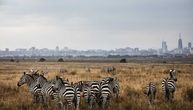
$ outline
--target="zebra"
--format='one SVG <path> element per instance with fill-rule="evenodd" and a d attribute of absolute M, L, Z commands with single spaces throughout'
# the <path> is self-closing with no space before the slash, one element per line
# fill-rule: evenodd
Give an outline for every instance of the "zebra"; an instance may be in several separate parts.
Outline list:
<path fill-rule="evenodd" d="M 75 83 L 71 86 L 74 88 L 74 93 L 75 97 L 74 95 L 74 100 L 73 100 L 75 108 L 78 110 L 79 108 L 80 101 L 81 93 L 82 89 L 81 91 L 82 87 L 82 86 L 81 82 L 78 82 L 79 83 Z M 81 85 L 78 84 L 80 83 Z"/>
<path fill-rule="evenodd" d="M 105 77 L 107 78 L 102 79 L 102 82 L 107 82 L 109 85 L 111 91 L 115 96 L 117 100 L 119 97 L 119 90 L 120 88 L 119 83 L 117 77 L 115 78 L 109 77 Z"/>
<path fill-rule="evenodd" d="M 33 99 L 33 103 L 38 103 L 39 101 L 40 91 L 41 91 L 40 87 L 36 85 L 37 77 L 36 76 L 37 74 L 32 75 L 30 74 L 26 74 L 26 72 L 24 72 L 17 84 L 18 87 L 23 86 L 21 85 L 27 84 L 29 90 L 31 94 Z"/>
<path fill-rule="evenodd" d="M 84 92 L 85 95 L 86 93 L 87 92 L 91 92 L 90 96 L 91 94 L 92 102 L 91 100 L 90 104 L 94 103 L 92 104 L 96 103 L 94 102 L 98 103 L 98 105 L 104 109 L 107 107 L 108 107 L 110 100 L 112 96 L 110 95 L 112 95 L 112 91 L 110 86 L 109 81 L 108 79 L 105 79 L 101 81 L 92 81 L 88 82 L 88 87 L 91 87 L 87 89 L 90 89 L 90 91 L 86 90 L 88 91 L 85 91 Z M 91 107 L 93 106 L 91 105 L 90 105 Z M 88 93 L 86 94 L 90 94 L 89 93 Z"/>
<path fill-rule="evenodd" d="M 156 85 L 152 82 L 150 82 L 146 87 L 144 91 L 144 93 L 148 96 L 149 100 L 149 103 L 152 104 L 154 102 L 156 94 Z"/>
<path fill-rule="evenodd" d="M 58 101 L 58 100 L 57 96 L 58 98 L 57 93 L 58 92 L 54 91 L 52 84 L 53 80 L 47 80 L 43 75 L 39 75 L 39 77 L 38 77 L 35 85 L 40 87 L 41 97 L 39 97 L 43 99 L 42 103 L 43 103 L 46 108 L 47 106 L 48 98 L 50 98 L 56 102 Z"/>
<path fill-rule="evenodd" d="M 65 106 L 73 106 L 73 104 L 76 110 L 80 109 L 79 108 L 79 104 L 80 100 L 78 97 L 80 95 L 77 95 L 77 89 L 73 89 L 75 88 L 73 87 L 69 84 L 65 83 L 63 79 L 58 76 L 57 75 L 54 79 L 54 81 L 52 83 L 53 89 L 57 91 L 58 91 L 59 102 L 61 106 L 61 109 L 65 109 Z"/>
<path fill-rule="evenodd" d="M 114 73 L 116 70 L 117 69 L 113 66 L 108 66 L 110 67 L 103 67 L 101 71 L 102 72 L 110 73 Z"/>
<path fill-rule="evenodd" d="M 177 80 L 176 76 L 176 72 L 173 68 L 172 71 L 171 69 L 169 73 L 170 77 L 168 78 L 166 78 L 162 80 L 162 89 L 164 93 L 165 98 L 166 100 L 170 100 L 170 95 L 173 99 L 174 97 L 174 93 L 176 89 L 176 84 L 175 83 Z"/>
<path fill-rule="evenodd" d="M 107 109 L 110 103 L 112 96 L 112 89 L 110 85 L 108 80 L 102 80 L 99 85 L 99 95 L 97 96 L 97 100 L 100 107 L 102 106 L 102 109 Z"/>
<path fill-rule="evenodd" d="M 96 105 L 97 101 L 97 97 L 96 96 L 95 91 L 91 86 L 87 86 L 87 87 L 82 88 L 84 89 L 83 92 L 83 96 L 85 100 L 85 101 L 89 106 L 90 109 L 94 108 L 92 107 Z"/>

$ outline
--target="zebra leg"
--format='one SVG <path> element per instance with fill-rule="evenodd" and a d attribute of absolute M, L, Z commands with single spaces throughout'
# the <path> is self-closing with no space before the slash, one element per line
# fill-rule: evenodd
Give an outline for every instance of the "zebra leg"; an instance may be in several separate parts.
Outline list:
<path fill-rule="evenodd" d="M 105 110 L 106 108 L 107 102 L 107 98 L 105 97 L 103 97 L 102 104 L 102 109 Z"/>
<path fill-rule="evenodd" d="M 32 93 L 33 103 L 37 103 L 36 97 L 34 93 L 33 95 Z"/>
<path fill-rule="evenodd" d="M 77 100 L 76 106 L 76 110 L 79 110 L 79 101 Z"/>
<path fill-rule="evenodd" d="M 63 104 L 64 103 L 60 101 L 59 103 L 58 101 L 58 105 L 60 110 L 64 110 L 65 109 Z"/>
<path fill-rule="evenodd" d="M 46 108 L 48 108 L 47 102 L 47 98 L 44 94 L 43 97 L 43 104 L 44 108 L 48 109 Z"/>
<path fill-rule="evenodd" d="M 44 99 L 43 100 L 43 95 L 38 95 L 39 101 L 41 103 L 43 103 Z"/>
<path fill-rule="evenodd" d="M 174 97 L 174 93 L 172 91 L 172 100 Z"/>

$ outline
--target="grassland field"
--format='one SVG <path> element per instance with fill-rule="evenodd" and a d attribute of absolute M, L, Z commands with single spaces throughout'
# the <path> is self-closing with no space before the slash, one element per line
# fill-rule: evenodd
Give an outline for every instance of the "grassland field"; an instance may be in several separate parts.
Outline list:
<path fill-rule="evenodd" d="M 26 85 L 19 88 L 17 87 L 17 83 L 23 73 L 29 71 L 31 69 L 43 71 L 48 71 L 48 74 L 44 77 L 50 79 L 57 75 L 62 76 L 60 77 L 68 78 L 70 82 L 75 82 L 83 80 L 100 80 L 105 77 L 109 76 L 118 78 L 120 85 L 120 97 L 118 101 L 113 100 L 108 110 L 171 110 L 193 110 L 193 101 L 191 101 L 191 94 L 193 94 L 193 64 L 183 63 L 164 64 L 162 63 L 101 63 L 87 62 L 83 63 L 79 62 L 17 62 L 19 63 L 13 62 L 1 61 L 0 64 L 0 110 L 43 110 L 42 106 L 37 104 L 33 104 L 31 95 L 28 90 Z M 170 69 L 176 69 L 178 81 L 176 83 L 177 87 L 173 101 L 165 102 L 162 90 L 161 89 L 161 83 L 162 79 L 167 77 Z M 147 96 L 143 92 L 144 87 L 151 81 L 156 84 L 158 90 L 157 91 L 155 103 L 153 105 L 149 105 Z M 107 73 L 101 72 L 101 68 L 106 66 L 114 66 L 116 69 L 116 74 Z M 58 109 L 56 104 L 53 102 L 49 102 L 49 109 L 51 110 Z M 88 108 L 86 104 L 82 100 L 80 108 L 82 110 L 87 110 Z M 61 70 L 66 70 L 69 71 L 61 74 Z M 85 69 L 90 68 L 90 72 Z M 94 110 L 98 110 L 97 106 Z"/>

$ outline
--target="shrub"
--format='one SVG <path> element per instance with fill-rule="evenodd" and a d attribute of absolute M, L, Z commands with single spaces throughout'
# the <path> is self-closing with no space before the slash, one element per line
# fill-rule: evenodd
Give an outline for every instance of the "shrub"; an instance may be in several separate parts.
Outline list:
<path fill-rule="evenodd" d="M 184 99 L 189 101 L 192 102 L 193 100 L 193 88 L 187 88 L 187 90 L 186 90 L 184 95 Z"/>
<path fill-rule="evenodd" d="M 64 62 L 63 58 L 59 58 L 58 61 L 59 62 Z"/>
<path fill-rule="evenodd" d="M 127 60 L 124 58 L 120 60 L 120 63 L 127 63 Z"/>
<path fill-rule="evenodd" d="M 68 74 L 72 75 L 76 75 L 78 73 L 75 71 L 76 70 L 72 71 Z"/>
<path fill-rule="evenodd" d="M 39 62 L 45 62 L 47 60 L 45 58 L 41 58 L 40 57 Z"/>
<path fill-rule="evenodd" d="M 164 64 L 168 62 L 166 61 L 161 62 L 164 63 Z"/>
<path fill-rule="evenodd" d="M 10 62 L 15 62 L 15 60 L 14 59 L 10 59 Z"/>

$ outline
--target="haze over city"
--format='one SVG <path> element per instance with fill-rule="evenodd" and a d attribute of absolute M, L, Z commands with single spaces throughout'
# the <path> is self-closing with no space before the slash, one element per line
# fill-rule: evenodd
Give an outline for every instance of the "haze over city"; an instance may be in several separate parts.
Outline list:
<path fill-rule="evenodd" d="M 61 48 L 67 46 L 73 49 L 83 50 L 90 49 L 112 49 L 126 47 L 138 48 L 145 49 L 152 48 L 156 49 L 161 48 L 161 43 L 163 40 L 167 42 L 168 49 L 172 49 L 177 47 L 177 42 L 179 38 L 179 33 L 182 33 L 183 45 L 187 46 L 188 42 L 193 42 L 193 4 L 192 0 L 153 0 L 125 0 L 121 1 L 107 0 L 80 0 L 66 1 L 60 0 L 56 1 L 50 0 L 0 0 L 0 49 L 8 48 L 11 50 L 18 48 L 29 48 L 33 46 L 40 48 L 49 48 L 54 49 L 57 45 Z"/>

